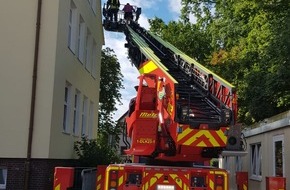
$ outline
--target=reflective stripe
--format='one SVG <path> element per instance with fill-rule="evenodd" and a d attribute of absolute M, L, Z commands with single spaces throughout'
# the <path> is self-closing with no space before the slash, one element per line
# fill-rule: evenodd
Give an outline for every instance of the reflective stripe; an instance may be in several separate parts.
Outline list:
<path fill-rule="evenodd" d="M 119 8 L 119 1 L 117 0 L 111 0 L 110 7 L 111 8 Z"/>
<path fill-rule="evenodd" d="M 118 6 L 116 5 L 111 5 L 110 8 L 118 8 Z"/>
<path fill-rule="evenodd" d="M 59 183 L 55 188 L 54 190 L 61 190 L 60 185 Z"/>

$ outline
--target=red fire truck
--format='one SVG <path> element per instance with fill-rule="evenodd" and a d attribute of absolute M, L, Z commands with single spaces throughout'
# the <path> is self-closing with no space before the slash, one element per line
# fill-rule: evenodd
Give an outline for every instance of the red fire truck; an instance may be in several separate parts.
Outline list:
<path fill-rule="evenodd" d="M 223 151 L 240 151 L 242 143 L 241 138 L 241 126 L 236 124 L 237 118 L 237 99 L 235 87 L 172 45 L 151 32 L 143 28 L 135 21 L 126 22 L 123 18 L 123 11 L 118 12 L 118 22 L 114 22 L 109 19 L 109 11 L 104 4 L 103 12 L 104 18 L 103 25 L 105 30 L 115 32 L 121 32 L 126 35 L 128 54 L 132 64 L 140 71 L 139 84 L 136 88 L 137 94 L 130 102 L 128 114 L 125 120 L 126 126 L 125 135 L 131 140 L 126 140 L 127 147 L 125 153 L 134 157 L 133 163 L 119 164 L 112 164 L 108 166 L 99 166 L 97 170 L 96 189 L 101 190 L 229 190 L 229 181 L 227 171 L 219 168 L 210 166 L 211 159 L 220 157 Z M 141 14 L 141 9 L 136 7 L 137 14 Z M 133 17 L 139 17 L 135 12 Z"/>
<path fill-rule="evenodd" d="M 180 190 L 221 190 L 228 189 L 228 176 L 226 171 L 221 169 L 206 167 L 197 166 L 193 167 L 183 167 L 161 166 L 153 166 L 142 164 L 113 164 L 106 167 L 105 166 L 97 168 L 101 171 L 106 171 L 102 174 L 99 174 L 97 180 L 97 189 L 99 190 L 103 189 L 114 190 Z"/>
<path fill-rule="evenodd" d="M 136 88 L 137 96 L 131 100 L 126 121 L 126 136 L 130 138 L 130 145 L 124 153 L 140 158 L 145 158 L 145 163 L 119 164 L 113 164 L 105 167 L 101 165 L 98 169 L 97 189 L 114 190 L 145 190 L 149 189 L 156 190 L 225 190 L 229 189 L 227 170 L 210 167 L 209 163 L 212 158 L 217 158 L 225 151 L 241 151 L 241 127 L 236 125 L 237 117 L 237 107 L 235 87 L 185 54 L 171 44 L 143 28 L 133 21 L 129 24 L 122 19 L 122 12 L 119 12 L 118 22 L 111 22 L 105 14 L 104 25 L 105 30 L 110 31 L 123 32 L 126 36 L 128 52 L 130 59 L 139 72 L 139 84 Z M 108 11 L 104 9 L 104 13 Z"/>

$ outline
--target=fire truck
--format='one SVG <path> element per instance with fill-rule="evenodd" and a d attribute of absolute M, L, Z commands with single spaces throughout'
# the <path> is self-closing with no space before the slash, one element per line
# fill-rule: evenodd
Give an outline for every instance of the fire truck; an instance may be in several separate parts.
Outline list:
<path fill-rule="evenodd" d="M 125 122 L 125 142 L 128 146 L 124 152 L 133 157 L 133 163 L 112 164 L 107 166 L 98 166 L 96 180 L 96 190 L 229 190 L 229 175 L 225 169 L 211 166 L 210 161 L 214 158 L 220 158 L 223 153 L 242 151 L 243 143 L 241 139 L 241 126 L 237 124 L 237 99 L 236 90 L 234 86 L 165 40 L 140 26 L 137 21 L 141 13 L 141 8 L 134 6 L 135 10 L 131 22 L 125 21 L 123 11 L 119 10 L 117 22 L 110 20 L 110 12 L 105 4 L 103 10 L 103 26 L 106 31 L 123 33 L 126 37 L 126 42 L 125 46 L 128 50 L 128 56 L 133 65 L 137 68 L 140 74 L 138 78 L 139 82 L 136 88 L 136 97 L 131 100 Z M 61 184 L 62 176 L 73 175 L 73 167 L 70 171 L 60 172 L 54 186 Z M 64 183 L 68 183 L 67 178 L 63 178 Z"/>
<path fill-rule="evenodd" d="M 126 126 L 125 134 L 130 140 L 125 143 L 129 145 L 125 153 L 134 157 L 134 163 L 114 164 L 98 167 L 97 189 L 114 190 L 197 190 L 225 190 L 229 189 L 228 175 L 226 170 L 213 167 L 209 165 L 211 159 L 220 157 L 223 151 L 242 151 L 241 126 L 237 124 L 237 99 L 236 90 L 234 86 L 190 57 L 174 46 L 153 33 L 140 26 L 134 18 L 129 23 L 123 19 L 123 12 L 119 10 L 117 22 L 111 21 L 108 16 L 110 11 L 103 7 L 103 25 L 105 30 L 115 32 L 121 32 L 125 34 L 127 42 L 125 46 L 128 50 L 128 55 L 132 63 L 139 71 L 139 84 L 135 87 L 137 95 L 130 102 L 128 114 L 125 120 Z M 141 8 L 135 7 L 134 17 L 138 18 L 141 13 Z"/>

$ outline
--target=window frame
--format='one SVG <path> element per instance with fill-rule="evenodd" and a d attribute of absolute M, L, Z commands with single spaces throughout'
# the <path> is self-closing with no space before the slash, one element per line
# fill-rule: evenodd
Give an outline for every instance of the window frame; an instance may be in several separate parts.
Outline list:
<path fill-rule="evenodd" d="M 92 8 L 95 15 L 96 15 L 97 11 L 96 8 L 97 10 L 97 0 L 92 0 Z"/>
<path fill-rule="evenodd" d="M 4 183 L 0 183 L 0 189 L 6 189 L 7 183 L 7 179 L 8 169 L 6 168 L 0 167 L 0 171 L 2 176 L 3 176 L 3 179 Z"/>
<path fill-rule="evenodd" d="M 65 85 L 64 100 L 63 120 L 63 124 L 62 129 L 64 133 L 68 133 L 69 135 L 70 129 L 70 121 L 69 117 L 70 119 L 71 105 L 71 97 L 72 85 L 68 82 L 66 81 Z"/>
<path fill-rule="evenodd" d="M 83 136 L 87 136 L 88 134 L 87 128 L 88 122 L 88 98 L 85 96 L 83 96 L 82 112 L 81 123 L 82 121 L 81 126 L 82 124 L 81 129 L 81 135 Z"/>
<path fill-rule="evenodd" d="M 74 53 L 72 54 L 76 54 L 77 48 L 77 32 L 78 15 L 77 8 L 73 1 L 71 0 L 69 16 L 68 40 L 68 45 L 69 49 Z"/>
<path fill-rule="evenodd" d="M 277 162 L 276 155 L 276 150 L 275 143 L 281 141 L 282 145 L 282 176 L 278 176 L 280 177 L 285 176 L 285 147 L 284 140 L 284 136 L 283 134 L 281 135 L 277 135 L 273 136 L 273 176 L 276 176 L 276 160 Z"/>
<path fill-rule="evenodd" d="M 78 31 L 78 47 L 77 54 L 78 58 L 83 65 L 85 62 L 86 52 L 85 54 L 86 46 L 86 32 L 87 34 L 86 30 L 87 30 L 86 24 L 82 16 L 80 15 L 79 14 Z"/>
<path fill-rule="evenodd" d="M 93 13 L 96 15 L 96 13 L 97 1 L 95 0 L 88 0 L 91 8 L 92 8 Z"/>
<path fill-rule="evenodd" d="M 79 131 L 80 111 L 80 97 L 81 93 L 77 88 L 75 91 L 73 109 L 73 135 L 78 136 L 80 131 Z"/>
<path fill-rule="evenodd" d="M 88 72 L 91 73 L 92 63 L 92 56 L 93 42 L 93 38 L 89 29 L 87 31 L 87 37 L 86 35 L 87 40 L 86 47 L 86 60 L 85 67 Z"/>
<path fill-rule="evenodd" d="M 257 142 L 259 143 L 254 143 L 250 145 L 250 151 L 251 149 L 250 158 L 250 179 L 260 181 L 262 181 L 262 146 L 261 142 Z M 253 149 L 254 147 L 254 151 Z M 257 174 L 258 173 L 260 174 Z"/>
<path fill-rule="evenodd" d="M 97 77 L 97 45 L 95 41 L 93 39 L 92 50 L 92 58 L 91 73 L 92 76 L 95 80 Z"/>
<path fill-rule="evenodd" d="M 93 138 L 93 134 L 94 118 L 94 104 L 91 100 L 89 106 L 88 121 L 88 138 L 91 139 Z"/>

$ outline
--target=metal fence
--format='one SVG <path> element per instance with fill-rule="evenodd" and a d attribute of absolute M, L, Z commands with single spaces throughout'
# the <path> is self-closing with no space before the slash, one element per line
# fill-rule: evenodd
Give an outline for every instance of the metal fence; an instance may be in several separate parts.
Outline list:
<path fill-rule="evenodd" d="M 96 188 L 96 176 L 97 170 L 95 169 L 83 169 L 81 173 L 82 179 L 82 190 L 95 190 Z"/>

